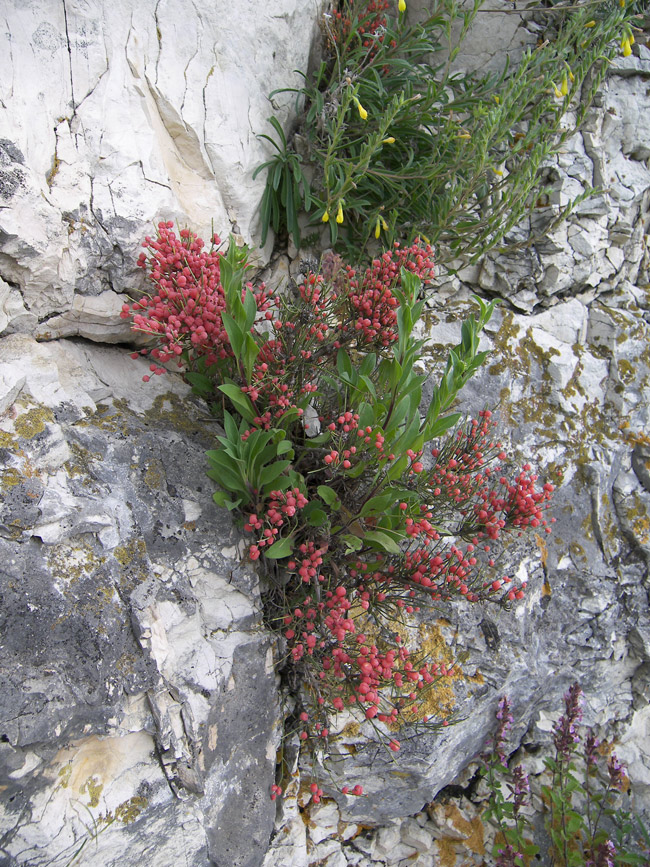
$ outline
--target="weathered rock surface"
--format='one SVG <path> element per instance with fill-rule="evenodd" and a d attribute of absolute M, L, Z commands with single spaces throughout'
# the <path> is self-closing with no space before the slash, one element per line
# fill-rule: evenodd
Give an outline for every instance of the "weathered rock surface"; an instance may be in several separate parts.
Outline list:
<path fill-rule="evenodd" d="M 145 859 L 153 865 L 170 865 L 185 857 L 191 865 L 259 865 L 267 847 L 273 819 L 268 791 L 274 777 L 277 710 L 272 645 L 261 625 L 257 577 L 237 559 L 238 536 L 227 513 L 214 507 L 203 460 L 215 428 L 188 399 L 186 387 L 170 378 L 143 385 L 133 373 L 147 369 L 118 350 L 65 341 L 42 345 L 22 334 L 0 340 L 0 391 L 6 398 L 0 426 L 1 453 L 0 555 L 2 586 L 0 657 L 4 686 L 0 700 L 0 743 L 3 802 L 0 851 L 6 864 L 67 864 L 82 845 L 76 864 L 121 865 Z"/>
<path fill-rule="evenodd" d="M 563 483 L 555 497 L 555 532 L 531 549 L 514 540 L 508 553 L 510 568 L 528 581 L 528 596 L 511 611 L 464 606 L 438 612 L 426 629 L 436 654 L 464 659 L 455 679 L 432 700 L 432 715 L 456 721 L 438 734 L 403 743 L 399 765 L 375 749 L 360 749 L 362 737 L 352 726 L 335 748 L 334 780 L 363 784 L 366 795 L 310 804 L 305 761 L 290 763 L 283 801 L 270 802 L 280 717 L 270 637 L 262 627 L 257 577 L 240 559 L 230 515 L 214 507 L 202 452 L 211 446 L 215 427 L 174 377 L 139 382 L 147 363 L 107 345 L 130 340 L 119 313 L 124 293 L 141 285 L 135 263 L 142 238 L 158 218 L 180 220 L 208 238 L 210 223 L 254 241 L 263 179 L 250 176 L 269 151 L 256 137 L 271 110 L 267 92 L 299 81 L 290 71 L 306 65 L 319 2 L 225 5 L 196 8 L 181 0 L 140 3 L 16 3 L 7 13 L 6 50 L 0 58 L 0 411 L 0 662 L 4 686 L 0 700 L 0 864 L 112 867 L 132 864 L 254 867 L 451 864 L 469 850 L 480 862 L 486 848 L 478 810 L 447 800 L 430 803 L 442 786 L 468 786 L 472 761 L 491 730 L 497 697 L 507 692 L 516 711 L 512 747 L 545 745 L 565 688 L 578 678 L 588 698 L 585 716 L 631 765 L 633 805 L 650 808 L 648 565 L 650 561 L 650 303 L 647 255 L 650 51 L 641 43 L 630 58 L 617 60 L 585 127 L 547 169 L 556 189 L 547 208 L 516 232 L 518 241 L 537 231 L 541 237 L 512 256 L 495 256 L 439 277 L 422 368 L 438 370 L 473 293 L 506 298 L 483 340 L 495 352 L 462 399 L 466 412 L 499 405 L 504 431 L 522 461 L 538 462 Z M 490 14 L 501 41 L 479 60 L 485 69 L 507 49 L 516 55 L 525 37 L 515 15 Z M 546 231 L 549 219 L 590 184 L 604 187 L 555 231 Z M 301 263 L 280 258 L 275 273 L 297 274 Z M 291 95 L 274 97 L 282 118 L 289 119 Z M 325 796 L 336 793 L 323 774 Z"/>
<path fill-rule="evenodd" d="M 27 330 L 26 312 L 40 320 L 55 314 L 81 313 L 76 297 L 119 293 L 141 285 L 135 264 L 139 244 L 160 218 L 188 224 L 207 240 L 213 226 L 220 233 L 234 232 L 250 242 L 258 239 L 258 208 L 264 186 L 264 175 L 252 181 L 253 170 L 268 157 L 272 147 L 256 135 L 268 131 L 267 118 L 273 111 L 287 124 L 295 102 L 292 94 L 279 94 L 270 102 L 267 95 L 276 88 L 298 86 L 301 80 L 295 69 L 306 70 L 321 0 L 245 3 L 236 9 L 222 1 L 202 5 L 176 0 L 100 3 L 67 0 L 63 3 L 10 1 L 5 11 L 0 69 L 2 92 L 0 110 L 0 275 L 13 291 L 8 304 L 0 290 L 0 332 L 7 317 L 14 330 Z M 79 335 L 102 340 L 97 332 L 57 328 L 51 336 Z"/>

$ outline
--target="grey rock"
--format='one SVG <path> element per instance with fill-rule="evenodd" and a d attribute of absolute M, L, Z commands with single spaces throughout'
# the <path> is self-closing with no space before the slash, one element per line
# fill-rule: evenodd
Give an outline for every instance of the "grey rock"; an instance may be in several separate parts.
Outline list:
<path fill-rule="evenodd" d="M 274 777 L 278 713 L 272 644 L 261 626 L 259 590 L 255 574 L 238 560 L 238 535 L 227 512 L 213 505 L 203 452 L 212 443 L 214 425 L 202 421 L 200 405 L 188 403 L 187 388 L 176 381 L 152 382 L 148 400 L 138 399 L 138 362 L 131 362 L 134 387 L 120 372 L 125 353 L 64 342 L 41 345 L 20 334 L 0 340 L 0 363 L 22 367 L 21 389 L 9 389 L 0 427 L 3 460 L 0 517 L 1 666 L 5 688 L 0 699 L 0 778 L 6 798 L 2 829 L 7 863 L 67 863 L 81 845 L 78 864 L 112 865 L 156 851 L 154 863 L 174 863 L 184 850 L 194 867 L 210 864 L 246 867 L 262 863 L 273 827 L 274 807 L 267 794 Z M 84 816 L 92 816 L 101 832 L 95 841 L 90 840 Z M 89 393 L 103 394 L 103 402 L 95 404 Z"/>

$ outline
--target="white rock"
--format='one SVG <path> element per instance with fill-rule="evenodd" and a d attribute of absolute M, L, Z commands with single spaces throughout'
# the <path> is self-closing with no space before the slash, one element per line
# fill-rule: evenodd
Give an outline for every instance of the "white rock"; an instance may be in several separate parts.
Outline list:
<path fill-rule="evenodd" d="M 585 336 L 588 314 L 587 307 L 575 298 L 568 301 L 559 303 L 543 312 L 527 318 L 526 322 L 548 332 L 558 340 L 571 345 L 583 341 Z"/>
<path fill-rule="evenodd" d="M 47 0 L 11 1 L 4 17 L 7 50 L 0 53 L 0 75 L 7 84 L 0 113 L 0 166 L 2 170 L 0 225 L 3 235 L 2 274 L 20 287 L 27 309 L 40 318 L 71 309 L 75 291 L 93 295 L 109 289 L 120 292 L 137 282 L 135 259 L 143 237 L 158 219 L 180 219 L 208 239 L 212 226 L 225 236 L 230 230 L 253 242 L 259 237 L 258 208 L 265 182 L 264 172 L 253 181 L 252 172 L 274 149 L 256 134 L 270 131 L 266 119 L 274 111 L 285 125 L 294 110 L 294 94 L 277 94 L 270 105 L 269 91 L 303 83 L 296 70 L 306 68 L 320 0 L 245 3 L 233 15 L 231 4 L 221 0 L 195 9 L 182 0 L 146 0 L 135 5 L 128 0 L 73 2 L 53 8 Z"/>
<path fill-rule="evenodd" d="M 302 818 L 297 817 L 290 822 L 282 826 L 273 840 L 271 846 L 265 856 L 262 867 L 293 867 L 297 864 L 307 864 L 306 828 Z"/>
<path fill-rule="evenodd" d="M 374 838 L 370 854 L 372 859 L 384 861 L 391 864 L 396 863 L 403 859 L 415 854 L 418 851 L 415 846 L 409 845 L 401 841 L 400 826 L 396 824 L 381 827 Z"/>
<path fill-rule="evenodd" d="M 0 278 L 0 332 L 28 332 L 34 328 L 37 323 L 37 319 L 35 315 L 26 310 L 20 292 L 10 286 Z"/>
<path fill-rule="evenodd" d="M 78 336 L 91 340 L 104 343 L 132 342 L 136 336 L 132 330 L 130 320 L 121 319 L 120 314 L 123 304 L 129 301 L 127 296 L 118 294 L 108 289 L 99 295 L 87 297 L 80 295 L 74 295 L 71 309 L 58 316 L 51 317 L 34 332 L 37 339 L 49 339 Z"/>
<path fill-rule="evenodd" d="M 305 863 L 309 865 L 316 864 L 323 867 L 346 867 L 347 861 L 343 853 L 341 845 L 338 841 L 329 839 L 324 841 L 313 847 L 308 853 L 308 858 Z"/>
<path fill-rule="evenodd" d="M 414 858 L 409 858 L 405 859 L 399 863 L 399 867 L 434 867 L 435 862 L 433 854 L 421 853 Z"/>
<path fill-rule="evenodd" d="M 433 841 L 431 834 L 414 819 L 405 819 L 400 826 L 400 833 L 402 842 L 407 845 L 413 847 L 420 853 L 428 852 L 431 848 Z"/>
<path fill-rule="evenodd" d="M 340 815 L 337 807 L 334 802 L 328 802 L 315 805 L 309 810 L 309 835 L 313 843 L 317 844 L 326 839 L 332 836 L 337 832 Z"/>

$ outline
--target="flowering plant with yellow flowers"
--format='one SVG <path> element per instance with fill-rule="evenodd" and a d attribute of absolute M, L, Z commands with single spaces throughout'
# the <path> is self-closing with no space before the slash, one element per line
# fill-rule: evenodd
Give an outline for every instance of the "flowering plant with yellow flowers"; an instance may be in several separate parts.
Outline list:
<path fill-rule="evenodd" d="M 303 173 L 311 178 L 309 202 L 303 210 L 315 227 L 327 223 L 331 243 L 352 257 L 374 243 L 425 237 L 436 246 L 440 263 L 459 256 L 474 260 L 495 246 L 507 246 L 507 236 L 525 214 L 546 201 L 542 169 L 581 123 L 614 55 L 631 53 L 641 0 L 567 3 L 563 0 L 533 12 L 542 28 L 540 41 L 525 51 L 517 67 L 488 74 L 455 70 L 454 61 L 468 32 L 481 13 L 483 0 L 462 7 L 454 0 L 431 0 L 429 16 L 422 22 L 410 22 L 405 0 L 345 0 L 323 20 L 326 48 L 322 64 L 300 90 L 305 105 L 299 129 L 304 148 L 298 158 L 290 141 L 266 167 L 268 181 L 262 208 L 262 223 L 277 229 L 286 226 L 298 247 L 301 242 L 296 209 L 306 197 L 278 186 L 278 162 L 291 154 L 302 166 L 293 176 L 297 186 Z M 549 223 L 564 215 L 548 210 Z M 573 123 L 567 121 L 567 109 L 573 108 Z M 574 204 L 594 191 L 588 189 Z"/>

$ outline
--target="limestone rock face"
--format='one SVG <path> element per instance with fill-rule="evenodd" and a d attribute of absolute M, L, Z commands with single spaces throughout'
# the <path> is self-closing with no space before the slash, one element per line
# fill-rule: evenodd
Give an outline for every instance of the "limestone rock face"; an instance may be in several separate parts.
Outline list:
<path fill-rule="evenodd" d="M 460 410 L 499 409 L 504 441 L 560 484 L 554 503 L 555 532 L 528 545 L 514 538 L 502 568 L 528 583 L 526 598 L 509 610 L 468 605 L 439 610 L 424 623 L 432 650 L 461 661 L 456 678 L 432 697 L 431 716 L 454 723 L 420 739 L 403 738 L 398 764 L 363 743 L 363 732 L 351 726 L 334 747 L 330 778 L 297 756 L 296 743 L 283 746 L 285 798 L 269 800 L 282 719 L 274 669 L 275 643 L 263 625 L 258 577 L 240 557 L 241 538 L 228 512 L 214 507 L 203 452 L 213 446 L 216 426 L 173 375 L 140 382 L 149 365 L 114 345 L 133 341 L 119 312 L 129 291 L 143 287 L 136 264 L 140 243 L 159 218 L 185 223 L 208 239 L 213 228 L 255 242 L 263 179 L 251 176 L 271 148 L 257 138 L 272 110 L 290 126 L 294 95 L 267 96 L 275 88 L 299 84 L 312 47 L 320 0 L 193 4 L 186 0 L 9 2 L 0 63 L 0 670 L 0 863 L 5 867 L 126 867 L 130 865 L 220 867 L 455 863 L 453 846 L 469 839 L 478 859 L 485 854 L 479 812 L 432 800 L 443 786 L 469 787 L 473 759 L 484 746 L 499 695 L 508 694 L 516 715 L 511 746 L 546 747 L 566 686 L 579 679 L 588 699 L 585 716 L 632 766 L 632 805 L 649 810 L 650 624 L 648 608 L 650 549 L 650 303 L 647 253 L 650 53 L 639 38 L 632 57 L 615 61 L 582 133 L 572 137 L 547 172 L 555 188 L 547 207 L 514 231 L 512 240 L 536 239 L 511 256 L 495 255 L 440 275 L 428 313 L 422 369 L 437 377 L 474 294 L 504 299 L 482 341 L 494 353 L 464 393 Z M 482 32 L 461 61 L 492 69 L 506 50 L 515 56 L 528 37 L 515 14 L 501 15 L 496 1 L 486 16 L 495 38 Z M 558 228 L 547 232 L 548 220 L 589 185 L 604 187 Z M 270 270 L 285 277 L 300 274 L 301 263 L 281 256 Z M 314 806 L 304 782 L 317 772 L 326 797 Z M 345 798 L 331 783 L 363 784 L 363 798 Z"/>
<path fill-rule="evenodd" d="M 26 330 L 26 315 L 43 318 L 81 309 L 74 296 L 104 296 L 141 286 L 135 263 L 139 245 L 159 219 L 174 219 L 209 239 L 213 229 L 226 237 L 230 231 L 253 243 L 259 235 L 257 211 L 264 185 L 263 175 L 252 181 L 252 173 L 272 150 L 257 134 L 267 131 L 267 118 L 273 111 L 287 124 L 294 104 L 293 94 L 279 94 L 270 102 L 267 95 L 276 88 L 296 86 L 301 80 L 294 69 L 306 70 L 320 0 L 240 3 L 235 11 L 231 3 L 189 4 L 183 0 L 98 3 L 81 0 L 57 4 L 11 0 L 5 13 L 4 47 L 0 55 L 0 201 L 0 275 L 14 291 L 9 305 L 0 291 L 0 330 L 8 317 L 13 330 Z M 73 332 L 57 326 L 50 336 L 64 336 Z M 77 331 L 85 337 L 100 339 L 94 331 Z"/>
<path fill-rule="evenodd" d="M 0 551 L 2 594 L 0 661 L 4 685 L 0 699 L 0 772 L 3 795 L 2 852 L 5 864 L 66 864 L 83 845 L 77 864 L 170 864 L 188 857 L 191 864 L 258 865 L 267 847 L 273 818 L 268 792 L 274 778 L 277 701 L 271 642 L 261 626 L 258 581 L 251 568 L 239 564 L 236 534 L 228 513 L 213 506 L 203 450 L 210 445 L 215 428 L 188 399 L 186 386 L 170 378 L 143 385 L 132 367 L 146 368 L 118 350 L 62 341 L 40 345 L 24 334 L 0 340 L 0 391 L 5 398 L 0 429 L 1 454 Z"/>

